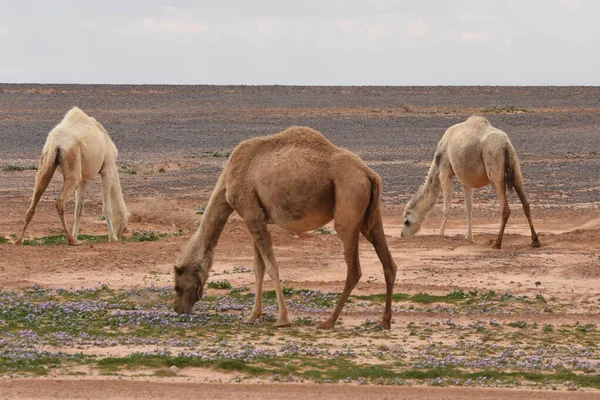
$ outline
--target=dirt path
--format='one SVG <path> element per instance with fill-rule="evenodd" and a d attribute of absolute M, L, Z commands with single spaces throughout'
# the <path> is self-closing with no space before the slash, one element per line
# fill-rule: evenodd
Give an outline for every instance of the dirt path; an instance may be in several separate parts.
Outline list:
<path fill-rule="evenodd" d="M 265 400 L 277 399 L 296 400 L 312 399 L 317 400 L 401 399 L 438 400 L 448 399 L 459 400 L 546 400 L 578 400 L 599 399 L 600 395 L 596 393 L 574 392 L 556 392 L 508 389 L 464 388 L 394 387 L 377 386 L 294 384 L 232 384 L 173 382 L 164 381 L 82 380 L 16 379 L 14 380 L 0 380 L 0 399 L 17 399 L 21 400 L 38 399 L 153 399 L 186 398 L 219 400 L 224 399 Z"/>

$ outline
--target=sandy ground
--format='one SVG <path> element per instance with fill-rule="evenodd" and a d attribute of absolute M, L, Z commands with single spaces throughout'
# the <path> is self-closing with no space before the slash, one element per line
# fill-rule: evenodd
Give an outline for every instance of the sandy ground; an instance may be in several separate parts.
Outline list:
<path fill-rule="evenodd" d="M 225 158 L 211 156 L 213 151 L 226 152 L 245 137 L 274 132 L 293 124 L 305 124 L 323 130 L 332 141 L 358 152 L 384 179 L 384 225 L 389 244 L 399 269 L 395 291 L 409 293 L 445 294 L 453 289 L 509 291 L 516 295 L 555 297 L 574 304 L 571 310 L 526 317 L 545 323 L 597 322 L 600 309 L 600 182 L 597 177 L 600 165 L 600 118 L 597 88 L 403 88 L 364 89 L 356 88 L 264 88 L 213 87 L 203 88 L 51 86 L 0 85 L 0 167 L 35 164 L 47 133 L 69 106 L 77 104 L 104 122 L 121 151 L 120 162 L 136 170 L 137 174 L 122 174 L 121 181 L 132 216 L 131 230 L 155 230 L 174 233 L 182 229 L 184 234 L 153 242 L 41 247 L 0 245 L 0 286 L 11 288 L 34 285 L 75 288 L 96 286 L 101 282 L 116 287 L 171 284 L 173 264 L 199 218 L 194 209 L 206 202 Z M 486 114 L 491 121 L 509 133 L 521 157 L 535 225 L 543 247 L 531 249 L 528 226 L 515 196 L 510 199 L 512 211 L 501 251 L 490 248 L 499 226 L 498 205 L 490 188 L 475 192 L 474 244 L 463 239 L 465 226 L 461 193 L 457 191 L 446 237 L 436 235 L 442 213 L 438 205 L 416 238 L 400 238 L 402 206 L 423 180 L 436 143 L 446 127 L 488 107 L 501 107 L 515 104 L 532 112 Z M 579 399 L 596 397 L 596 392 L 581 393 L 451 388 L 401 388 L 311 385 L 220 385 L 195 382 L 175 383 L 151 377 L 151 382 L 87 380 L 0 380 L 0 398 L 159 398 L 191 395 L 209 398 L 278 398 L 284 389 L 288 398 L 385 398 Z M 346 273 L 341 244 L 336 235 L 295 234 L 273 227 L 272 233 L 281 276 L 288 287 L 341 291 Z M 34 181 L 35 171 L 0 172 L 0 236 L 10 237 L 20 231 Z M 252 253 L 248 235 L 240 218 L 233 214 L 216 249 L 213 277 L 237 266 L 252 267 Z M 61 186 L 60 176 L 56 176 L 39 206 L 28 233 L 29 238 L 61 233 L 53 201 Z M 360 242 L 363 277 L 353 294 L 383 293 L 384 287 L 381 266 L 368 242 Z M 105 234 L 98 181 L 89 184 L 82 233 Z M 227 276 L 233 285 L 253 286 L 253 272 Z M 396 313 L 397 325 L 428 317 Z"/>
<path fill-rule="evenodd" d="M 367 386 L 315 384 L 231 384 L 199 383 L 138 380 L 123 381 L 113 380 L 51 380 L 47 379 L 31 380 L 16 379 L 14 380 L 0 380 L 0 398 L 25 400 L 42 398 L 51 399 L 157 399 L 190 397 L 204 399 L 241 399 L 248 400 L 261 399 L 270 400 L 278 399 L 297 400 L 309 398 L 317 400 L 336 399 L 366 399 L 443 400 L 447 399 L 464 400 L 474 399 L 489 400 L 502 400 L 506 399 L 523 400 L 551 399 L 562 400 L 584 400 L 600 398 L 594 393 L 560 392 L 545 392 L 529 390 L 470 388 L 440 388 Z"/>

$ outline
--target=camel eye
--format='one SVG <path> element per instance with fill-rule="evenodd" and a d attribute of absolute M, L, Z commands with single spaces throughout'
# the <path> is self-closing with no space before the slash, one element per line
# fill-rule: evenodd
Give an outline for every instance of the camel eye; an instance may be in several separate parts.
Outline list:
<path fill-rule="evenodd" d="M 180 294 L 182 291 L 181 287 L 177 286 L 175 288 L 176 293 Z"/>
<path fill-rule="evenodd" d="M 410 227 L 411 224 L 409 220 L 406 220 L 404 223 L 405 226 Z"/>

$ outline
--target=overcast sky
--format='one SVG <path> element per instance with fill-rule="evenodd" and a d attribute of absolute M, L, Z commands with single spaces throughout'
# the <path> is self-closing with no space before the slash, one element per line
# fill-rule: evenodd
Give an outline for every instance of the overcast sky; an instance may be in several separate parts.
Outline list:
<path fill-rule="evenodd" d="M 21 83 L 113 83 L 339 85 L 600 85 L 600 0 L 462 0 L 450 1 L 416 0 L 275 0 L 117 1 L 103 0 L 93 1 L 71 0 L 25 1 L 0 0 L 0 82 Z"/>

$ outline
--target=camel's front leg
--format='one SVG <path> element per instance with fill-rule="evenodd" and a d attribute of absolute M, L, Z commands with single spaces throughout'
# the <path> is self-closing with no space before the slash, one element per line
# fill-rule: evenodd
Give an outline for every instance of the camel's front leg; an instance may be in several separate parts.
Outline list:
<path fill-rule="evenodd" d="M 450 174 L 440 174 L 440 181 L 442 188 L 444 200 L 444 204 L 442 222 L 440 229 L 440 235 L 443 236 L 451 207 L 452 194 L 453 188 L 453 176 Z"/>
<path fill-rule="evenodd" d="M 109 241 L 115 241 L 115 242 L 119 240 L 115 234 L 113 225 L 112 220 L 111 193 L 113 183 L 109 172 L 105 174 L 101 174 L 101 189 L 103 200 L 103 214 L 106 219 L 109 238 Z"/>
<path fill-rule="evenodd" d="M 86 182 L 82 182 L 79 186 L 76 191 L 75 205 L 74 220 L 73 233 L 73 237 L 77 238 L 79 233 L 80 220 L 83 214 L 84 200 L 85 191 L 86 187 Z"/>
<path fill-rule="evenodd" d="M 256 281 L 256 288 L 255 303 L 250 316 L 244 319 L 244 323 L 251 324 L 255 322 L 257 318 L 260 319 L 262 312 L 262 303 L 263 283 L 266 266 L 258 249 L 255 244 L 253 244 L 254 254 L 254 270 Z"/>
<path fill-rule="evenodd" d="M 254 240 L 254 243 L 265 265 L 266 272 L 269 274 L 274 284 L 277 298 L 279 313 L 277 321 L 272 325 L 276 327 L 285 327 L 291 325 L 288 318 L 288 311 L 286 306 L 278 271 L 278 266 L 273 253 L 272 245 L 270 235 L 263 221 L 246 221 L 247 225 Z M 262 291 L 260 294 L 262 299 Z M 258 277 L 257 282 L 258 285 Z"/>
<path fill-rule="evenodd" d="M 465 201 L 465 209 L 467 222 L 466 235 L 466 240 L 473 241 L 472 232 L 472 204 L 473 188 L 463 185 L 463 189 Z"/>

